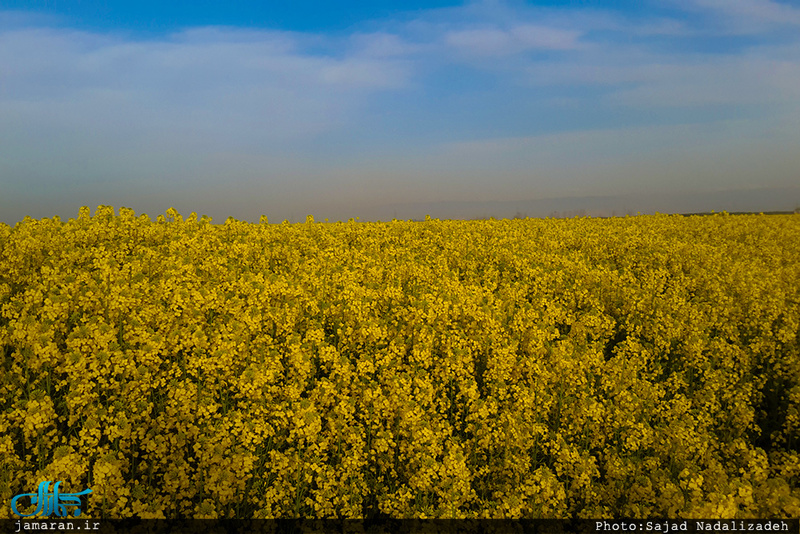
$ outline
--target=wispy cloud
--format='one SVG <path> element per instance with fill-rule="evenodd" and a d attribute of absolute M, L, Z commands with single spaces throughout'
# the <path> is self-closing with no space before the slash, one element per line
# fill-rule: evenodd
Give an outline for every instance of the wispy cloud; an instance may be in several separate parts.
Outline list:
<path fill-rule="evenodd" d="M 579 59 L 572 63 L 554 62 L 533 63 L 526 67 L 530 84 L 541 86 L 605 86 L 610 88 L 600 97 L 603 101 L 617 106 L 656 109 L 666 107 L 695 108 L 705 106 L 757 106 L 761 108 L 774 105 L 793 108 L 800 97 L 800 61 L 783 58 L 778 50 L 762 49 L 755 52 L 732 56 L 696 55 L 692 54 L 665 56 L 661 54 L 644 55 L 626 62 L 619 60 L 626 55 L 604 58 L 599 54 Z"/>
<path fill-rule="evenodd" d="M 232 143 L 285 139 L 322 132 L 342 122 L 358 105 L 364 91 L 401 87 L 408 76 L 404 63 L 357 56 L 342 58 L 302 52 L 302 38 L 279 32 L 257 32 L 215 28 L 196 29 L 152 41 L 129 41 L 119 37 L 52 28 L 11 30 L 0 34 L 0 62 L 6 75 L 0 90 L 0 105 L 6 109 L 6 128 L 11 128 L 14 117 L 20 121 L 12 127 L 41 129 L 44 124 L 83 135 L 100 130 L 120 130 L 161 143 L 172 140 L 207 137 L 215 142 Z"/>
<path fill-rule="evenodd" d="M 747 58 L 738 58 L 733 60 L 708 61 L 692 65 L 666 65 L 651 69 L 651 76 L 636 87 L 615 92 L 611 98 L 615 104 L 651 109 L 662 107 L 741 106 L 755 106 L 762 107 L 785 104 L 793 99 L 800 98 L 800 62 L 795 63 Z"/>
<path fill-rule="evenodd" d="M 724 29 L 728 33 L 751 34 L 762 34 L 769 31 L 795 28 L 800 25 L 800 8 L 785 2 L 780 2 L 772 0 L 689 0 L 675 3 L 682 8 L 688 9 L 707 14 L 709 18 L 705 21 L 713 26 L 709 30 Z"/>
<path fill-rule="evenodd" d="M 691 0 L 696 6 L 716 11 L 733 19 L 755 21 L 778 25 L 800 25 L 800 8 L 785 3 L 772 0 Z"/>
<path fill-rule="evenodd" d="M 553 50 L 572 50 L 579 47 L 580 31 L 566 30 L 529 24 L 512 27 L 508 29 L 490 28 L 460 30 L 448 32 L 443 38 L 448 45 L 463 51 L 481 56 L 502 55 L 508 55 L 536 49 Z"/>
<path fill-rule="evenodd" d="M 424 50 L 424 47 L 418 44 L 412 43 L 400 36 L 393 33 L 382 31 L 377 32 L 365 33 L 355 33 L 350 38 L 354 53 L 360 56 L 375 58 L 400 57 L 405 57 L 413 55 Z"/>

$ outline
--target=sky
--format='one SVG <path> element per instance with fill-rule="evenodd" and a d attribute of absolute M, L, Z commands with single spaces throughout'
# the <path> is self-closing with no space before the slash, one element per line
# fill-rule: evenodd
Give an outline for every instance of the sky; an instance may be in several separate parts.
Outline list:
<path fill-rule="evenodd" d="M 0 222 L 13 225 L 27 216 L 73 218 L 81 206 L 127 207 L 154 218 L 172 206 L 186 217 L 193 211 L 221 223 L 228 217 L 255 223 L 265 214 L 271 222 L 315 220 L 384 220 L 432 217 L 463 218 L 664 212 L 794 210 L 800 201 L 800 1 L 774 0 L 505 1 L 267 2 L 226 1 L 0 0 Z"/>

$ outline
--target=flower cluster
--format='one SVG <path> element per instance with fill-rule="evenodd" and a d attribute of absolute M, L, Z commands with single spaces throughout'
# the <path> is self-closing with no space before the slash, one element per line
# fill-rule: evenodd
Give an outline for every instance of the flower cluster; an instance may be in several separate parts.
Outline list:
<path fill-rule="evenodd" d="M 0 503 L 36 487 L 41 480 L 64 480 L 63 492 L 92 488 L 84 513 L 90 517 L 349 518 L 385 516 L 408 518 L 667 517 L 799 517 L 800 505 L 800 215 L 647 216 L 605 219 L 314 223 L 251 224 L 229 219 L 221 226 L 193 214 L 184 220 L 173 208 L 153 221 L 126 208 L 99 207 L 93 216 L 83 207 L 76 219 L 29 219 L 0 231 Z"/>

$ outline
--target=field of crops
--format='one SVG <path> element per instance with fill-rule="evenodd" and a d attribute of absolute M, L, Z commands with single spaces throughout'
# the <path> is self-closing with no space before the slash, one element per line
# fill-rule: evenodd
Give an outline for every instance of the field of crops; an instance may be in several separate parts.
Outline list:
<path fill-rule="evenodd" d="M 156 220 L 101 205 L 93 215 L 84 207 L 75 220 L 29 219 L 0 230 L 0 503 L 34 490 L 42 480 L 64 480 L 62 492 L 93 488 L 83 512 L 90 517 L 412 517 L 416 518 L 657 517 L 800 517 L 800 215 L 643 216 L 605 219 L 384 222 L 250 224 L 230 219 L 220 226 L 170 210 Z M 6 504 L 0 517 L 12 517 Z"/>

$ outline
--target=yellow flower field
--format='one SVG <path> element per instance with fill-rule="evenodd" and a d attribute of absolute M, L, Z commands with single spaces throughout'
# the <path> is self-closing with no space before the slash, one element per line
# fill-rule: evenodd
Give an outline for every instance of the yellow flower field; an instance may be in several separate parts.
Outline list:
<path fill-rule="evenodd" d="M 84 207 L 76 219 L 26 219 L 13 227 L 0 224 L 0 483 L 0 517 L 13 517 L 8 503 L 14 495 L 32 492 L 42 480 L 63 480 L 63 492 L 91 488 L 82 517 L 413 518 L 689 518 L 800 517 L 800 215 L 643 216 L 605 219 L 314 223 L 250 224 L 229 219 L 222 226 L 171 210 L 153 221 L 126 208 L 98 207 L 94 215 Z"/>

